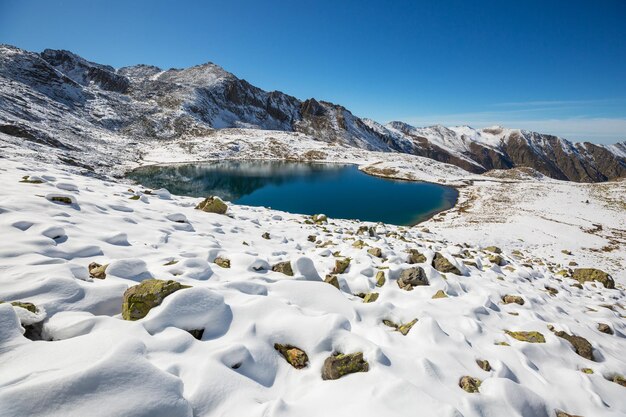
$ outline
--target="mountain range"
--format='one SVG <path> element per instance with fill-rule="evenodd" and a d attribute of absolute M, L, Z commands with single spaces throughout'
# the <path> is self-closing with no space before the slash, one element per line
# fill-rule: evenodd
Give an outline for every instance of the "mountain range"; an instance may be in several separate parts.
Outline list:
<path fill-rule="evenodd" d="M 626 142 L 604 145 L 583 142 L 575 143 L 556 136 L 523 130 L 495 127 L 476 129 L 467 126 L 449 127 L 438 126 L 416 127 L 398 121 L 382 124 L 355 116 L 343 106 L 311 98 L 304 101 L 279 91 L 265 91 L 211 63 L 180 69 L 163 70 L 151 65 L 138 65 L 116 69 L 110 66 L 91 62 L 69 51 L 47 49 L 40 53 L 31 52 L 7 45 L 0 45 L 0 132 L 17 140 L 59 149 L 71 154 L 88 152 L 96 143 L 115 146 L 151 140 L 166 140 L 203 137 L 216 129 L 233 128 L 272 130 L 303 133 L 319 141 L 377 151 L 409 153 L 456 165 L 473 173 L 520 167 L 530 167 L 552 178 L 582 182 L 597 182 L 626 177 Z"/>

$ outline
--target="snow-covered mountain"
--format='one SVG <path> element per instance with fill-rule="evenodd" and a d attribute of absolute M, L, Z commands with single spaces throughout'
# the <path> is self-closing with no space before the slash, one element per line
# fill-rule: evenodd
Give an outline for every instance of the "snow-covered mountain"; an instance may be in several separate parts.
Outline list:
<path fill-rule="evenodd" d="M 400 122 L 392 122 L 385 125 L 357 117 L 342 106 L 312 98 L 304 101 L 278 91 L 267 92 L 211 63 L 180 69 L 163 70 L 154 66 L 140 65 L 118 69 L 90 62 L 68 51 L 50 50 L 34 53 L 3 44 L 0 48 L 0 132 L 26 141 L 65 150 L 75 160 L 83 160 L 79 154 L 103 148 L 129 152 L 126 144 L 151 140 L 165 140 L 206 137 L 215 129 L 235 127 L 303 133 L 320 141 L 370 150 L 410 153 L 453 164 L 475 173 L 526 165 L 554 178 L 578 181 L 601 181 L 626 176 L 626 142 L 606 146 L 587 143 L 573 143 L 558 137 L 521 130 L 500 128 L 475 129 L 465 126 L 449 128 L 438 126 L 419 128 Z M 115 158 L 103 155 L 102 164 L 115 164 Z"/>

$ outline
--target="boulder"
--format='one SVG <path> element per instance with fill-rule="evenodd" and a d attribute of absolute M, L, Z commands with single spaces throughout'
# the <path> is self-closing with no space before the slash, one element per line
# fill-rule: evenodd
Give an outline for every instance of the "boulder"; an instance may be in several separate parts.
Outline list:
<path fill-rule="evenodd" d="M 230 260 L 222 256 L 219 256 L 214 259 L 214 263 L 221 267 L 222 268 L 229 268 L 231 267 L 231 263 Z"/>
<path fill-rule="evenodd" d="M 598 323 L 598 325 L 597 327 L 599 331 L 606 334 L 613 335 L 614 333 L 612 329 L 608 324 L 604 323 Z"/>
<path fill-rule="evenodd" d="M 572 277 L 580 283 L 582 284 L 588 281 L 596 281 L 602 283 L 604 287 L 610 289 L 614 289 L 615 285 L 614 281 L 611 276 L 607 273 L 601 270 L 594 268 L 579 268 L 573 270 Z"/>
<path fill-rule="evenodd" d="M 575 352 L 580 356 L 585 358 L 589 360 L 593 360 L 593 350 L 591 345 L 589 341 L 583 337 L 569 334 L 562 331 L 557 331 L 553 333 L 559 337 L 564 339 L 571 343 L 573 347 Z"/>
<path fill-rule="evenodd" d="M 122 312 L 123 319 L 134 321 L 145 317 L 152 308 L 160 305 L 165 297 L 181 289 L 189 287 L 172 280 L 147 279 L 138 284 L 127 289 L 123 295 Z"/>
<path fill-rule="evenodd" d="M 612 379 L 612 382 L 616 383 L 624 387 L 626 387 L 626 378 L 620 375 L 614 375 Z"/>
<path fill-rule="evenodd" d="M 483 370 L 488 372 L 492 369 L 489 362 L 487 360 L 483 360 L 477 359 L 476 362 L 479 367 Z"/>
<path fill-rule="evenodd" d="M 276 264 L 272 266 L 272 271 L 277 272 L 284 274 L 288 276 L 292 276 L 294 275 L 293 270 L 291 266 L 291 262 L 289 261 L 285 261 Z"/>
<path fill-rule="evenodd" d="M 411 291 L 415 286 L 429 285 L 429 283 L 424 270 L 422 267 L 412 267 L 402 271 L 397 281 L 399 287 L 407 291 Z"/>
<path fill-rule="evenodd" d="M 368 254 L 372 255 L 372 256 L 380 258 L 382 255 L 382 251 L 381 249 L 377 247 L 374 247 L 367 250 Z"/>
<path fill-rule="evenodd" d="M 503 266 L 507 263 L 501 255 L 493 254 L 495 255 L 490 255 L 488 256 L 488 260 L 493 264 L 500 266 Z"/>
<path fill-rule="evenodd" d="M 475 393 L 479 392 L 479 388 L 481 384 L 482 381 L 480 379 L 469 376 L 464 376 L 460 379 L 459 384 L 459 386 L 464 390 L 469 393 Z"/>
<path fill-rule="evenodd" d="M 93 262 L 88 265 L 88 269 L 90 277 L 98 279 L 104 279 L 106 278 L 106 274 L 105 272 L 108 265 L 109 264 L 102 265 L 98 263 L 94 262 Z"/>
<path fill-rule="evenodd" d="M 227 210 L 227 206 L 222 199 L 216 196 L 209 196 L 199 203 L 195 208 L 202 211 L 207 212 L 219 214 L 225 214 Z"/>
<path fill-rule="evenodd" d="M 532 331 L 510 331 L 506 330 L 505 333 L 510 336 L 519 341 L 531 343 L 545 343 L 545 337 L 540 332 Z"/>
<path fill-rule="evenodd" d="M 407 263 L 410 264 L 425 263 L 427 261 L 426 257 L 417 250 L 415 249 L 411 249 L 407 252 L 409 252 L 409 257 L 408 255 Z"/>
<path fill-rule="evenodd" d="M 368 245 L 362 240 L 356 240 L 352 245 L 353 247 L 361 249 Z"/>
<path fill-rule="evenodd" d="M 444 273 L 452 273 L 457 275 L 461 275 L 460 270 L 455 266 L 445 257 L 441 253 L 437 252 L 434 257 L 432 263 L 432 267 L 438 271 Z"/>
<path fill-rule="evenodd" d="M 519 305 L 524 305 L 525 301 L 524 300 L 521 296 L 515 295 L 510 295 L 508 294 L 502 297 L 502 301 L 504 304 L 508 304 L 515 303 Z"/>
<path fill-rule="evenodd" d="M 371 292 L 366 294 L 365 295 L 363 298 L 363 303 L 369 303 L 374 302 L 378 299 L 379 295 L 379 293 L 375 292 Z"/>
<path fill-rule="evenodd" d="M 34 304 L 30 302 L 15 301 L 10 303 L 15 309 L 15 307 L 26 310 L 23 314 L 16 311 L 17 314 L 24 329 L 24 337 L 34 341 L 41 340 L 43 339 L 42 335 L 43 331 L 43 321 L 45 320 L 46 316 L 45 310 L 39 308 Z M 4 303 L 2 300 L 0 303 Z"/>
<path fill-rule="evenodd" d="M 376 285 L 377 287 L 381 287 L 385 284 L 386 280 L 384 270 L 383 272 L 382 270 L 377 272 L 375 277 L 376 281 Z"/>
<path fill-rule="evenodd" d="M 358 352 L 349 354 L 336 353 L 326 359 L 323 366 L 322 373 L 322 379 L 327 380 L 335 380 L 352 373 L 361 372 L 367 372 L 369 369 L 369 363 L 363 359 L 363 352 Z"/>
<path fill-rule="evenodd" d="M 335 266 L 332 272 L 334 274 L 343 274 L 348 268 L 350 264 L 351 260 L 350 258 L 343 258 L 341 259 L 337 259 L 335 262 Z"/>
<path fill-rule="evenodd" d="M 337 276 L 330 274 L 328 274 L 325 279 L 324 282 L 328 283 L 328 284 L 332 285 L 338 289 L 340 289 L 340 288 Z"/>
<path fill-rule="evenodd" d="M 292 366 L 297 369 L 301 369 L 307 366 L 309 360 L 307 355 L 302 349 L 288 344 L 284 344 L 286 345 L 275 343 L 274 347 L 285 359 Z"/>

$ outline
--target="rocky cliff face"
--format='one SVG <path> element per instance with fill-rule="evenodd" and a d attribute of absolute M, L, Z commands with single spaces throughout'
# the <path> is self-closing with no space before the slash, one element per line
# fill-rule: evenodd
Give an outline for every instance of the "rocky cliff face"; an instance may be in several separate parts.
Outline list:
<path fill-rule="evenodd" d="M 266 92 L 211 63 L 184 69 L 162 70 L 154 66 L 140 65 L 118 69 L 88 61 L 68 51 L 46 50 L 41 53 L 33 53 L 3 44 L 0 48 L 0 132 L 17 138 L 62 149 L 85 150 L 96 144 L 102 146 L 127 143 L 131 141 L 183 139 L 188 136 L 205 137 L 214 129 L 233 127 L 301 132 L 322 141 L 371 150 L 410 153 L 453 164 L 475 173 L 524 166 L 531 167 L 553 178 L 577 181 L 599 181 L 626 176 L 626 144 L 603 146 L 589 143 L 573 143 L 558 137 L 520 130 L 503 128 L 473 129 L 465 126 L 449 128 L 438 126 L 417 128 L 398 121 L 383 125 L 370 120 L 360 119 L 342 106 L 313 99 L 303 101 L 278 91 Z"/>

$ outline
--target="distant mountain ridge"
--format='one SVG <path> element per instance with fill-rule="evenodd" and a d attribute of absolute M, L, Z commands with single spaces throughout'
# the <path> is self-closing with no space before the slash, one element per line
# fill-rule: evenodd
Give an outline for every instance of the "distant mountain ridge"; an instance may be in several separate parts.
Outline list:
<path fill-rule="evenodd" d="M 150 65 L 138 65 L 116 69 L 110 66 L 93 63 L 69 51 L 51 50 L 35 53 L 7 45 L 0 45 L 0 132 L 9 135 L 53 147 L 78 151 L 89 148 L 90 141 L 105 141 L 112 137 L 120 140 L 139 141 L 143 139 L 179 139 L 187 136 L 202 137 L 212 130 L 231 127 L 300 132 L 322 141 L 371 150 L 414 154 L 453 164 L 475 173 L 526 166 L 554 178 L 573 181 L 594 182 L 626 177 L 626 142 L 609 145 L 571 142 L 555 136 L 522 130 L 497 127 L 477 130 L 466 126 L 448 128 L 440 126 L 417 128 L 401 122 L 382 124 L 355 116 L 343 106 L 311 98 L 303 101 L 278 91 L 265 91 L 211 63 L 180 69 L 163 70 Z"/>

